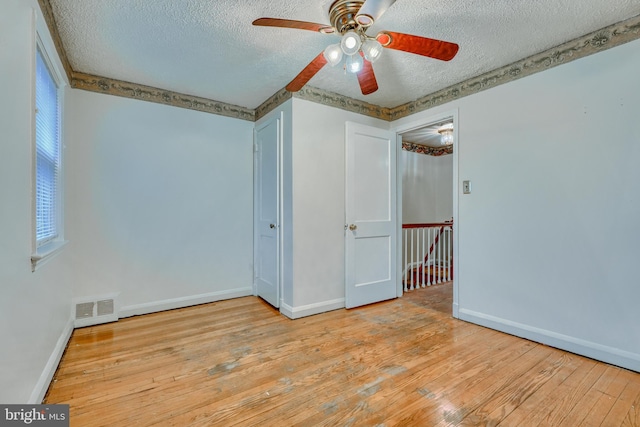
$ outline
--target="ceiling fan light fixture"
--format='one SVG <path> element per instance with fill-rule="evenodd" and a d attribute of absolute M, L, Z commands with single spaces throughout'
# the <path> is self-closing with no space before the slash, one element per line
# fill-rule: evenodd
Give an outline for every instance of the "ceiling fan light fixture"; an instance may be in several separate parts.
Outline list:
<path fill-rule="evenodd" d="M 327 61 L 331 66 L 335 66 L 341 62 L 343 55 L 342 48 L 341 50 L 340 44 L 336 44 L 328 45 L 324 52 L 324 56 Z"/>
<path fill-rule="evenodd" d="M 354 31 L 349 31 L 344 34 L 341 40 L 340 46 L 345 55 L 352 55 L 356 54 L 359 50 L 362 44 L 361 37 Z"/>
<path fill-rule="evenodd" d="M 328 46 L 311 61 L 285 88 L 290 92 L 297 92 L 327 64 L 334 66 L 342 62 L 342 58 L 347 57 L 343 67 L 344 72 L 356 73 L 362 95 L 368 95 L 378 90 L 378 86 L 372 63 L 380 57 L 383 47 L 449 62 L 457 54 L 459 46 L 454 43 L 408 34 L 390 31 L 381 31 L 374 37 L 367 34 L 386 10 L 396 2 L 396 0 L 331 0 L 328 10 L 330 25 L 287 19 L 263 17 L 252 21 L 255 26 L 300 29 L 328 34 L 340 34 L 339 48 Z"/>
<path fill-rule="evenodd" d="M 373 39 L 366 39 L 362 45 L 362 50 L 364 54 L 365 59 L 372 63 L 376 61 L 381 56 L 383 48 L 381 44 L 377 40 Z"/>
<path fill-rule="evenodd" d="M 346 67 L 346 71 L 355 74 L 359 73 L 363 69 L 364 63 L 363 59 L 361 55 L 351 55 L 347 57 L 345 67 Z"/>

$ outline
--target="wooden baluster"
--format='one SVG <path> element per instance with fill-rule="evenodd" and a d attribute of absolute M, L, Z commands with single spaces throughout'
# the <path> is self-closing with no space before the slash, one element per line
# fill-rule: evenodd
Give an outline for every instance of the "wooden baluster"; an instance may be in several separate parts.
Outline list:
<path fill-rule="evenodd" d="M 411 272 L 410 278 L 409 287 L 408 285 L 409 290 L 412 290 L 414 285 L 413 286 L 415 279 L 415 268 L 413 264 L 414 260 L 414 254 L 413 243 L 414 235 L 414 231 L 413 228 L 410 232 L 409 245 L 410 250 L 409 257 L 409 262 L 411 266 L 410 269 L 410 274 Z"/>
<path fill-rule="evenodd" d="M 408 269 L 408 229 L 404 229 L 403 231 L 404 252 L 403 257 L 404 273 L 403 280 L 404 292 L 408 292 L 408 274 L 409 276 L 410 272 Z"/>
<path fill-rule="evenodd" d="M 442 266 L 443 244 L 444 240 L 442 235 L 444 230 L 444 226 L 439 230 L 438 249 L 437 259 L 438 265 L 437 285 L 438 284 L 442 283 L 442 273 L 441 275 L 442 267 Z"/>
<path fill-rule="evenodd" d="M 452 231 L 450 226 L 448 229 L 448 242 L 447 263 L 447 281 L 451 281 L 450 269 L 452 254 Z"/>
<path fill-rule="evenodd" d="M 404 261 L 403 288 L 405 292 L 453 280 L 453 234 L 452 221 L 441 223 L 403 224 L 403 253 L 402 260 Z"/>
<path fill-rule="evenodd" d="M 420 285 L 423 289 L 425 286 L 425 273 L 426 267 L 424 264 L 423 254 L 425 253 L 425 228 L 421 228 L 421 249 L 420 251 L 421 257 L 422 273 L 420 283 Z"/>
<path fill-rule="evenodd" d="M 429 227 L 429 233 L 425 255 L 425 264 L 427 269 L 426 286 L 431 286 L 433 279 L 433 269 L 432 265 L 433 261 L 433 243 L 435 236 L 435 230 L 433 227 Z"/>

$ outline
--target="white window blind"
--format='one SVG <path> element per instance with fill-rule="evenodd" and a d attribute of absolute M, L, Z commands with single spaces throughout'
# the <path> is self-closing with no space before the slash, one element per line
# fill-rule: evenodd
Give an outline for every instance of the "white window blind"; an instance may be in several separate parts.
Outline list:
<path fill-rule="evenodd" d="M 58 86 L 39 48 L 38 47 L 36 62 L 36 196 L 36 241 L 38 247 L 58 238 L 58 215 L 59 211 L 58 184 L 60 161 L 60 125 L 58 91 Z"/>

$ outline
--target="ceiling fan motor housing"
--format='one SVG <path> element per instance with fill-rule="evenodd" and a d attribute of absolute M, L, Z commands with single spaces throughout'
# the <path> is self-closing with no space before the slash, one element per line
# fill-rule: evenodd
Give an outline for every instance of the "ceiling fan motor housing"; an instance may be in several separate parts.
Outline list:
<path fill-rule="evenodd" d="M 356 30 L 359 26 L 355 19 L 358 12 L 364 3 L 364 0 L 336 0 L 331 6 L 329 12 L 329 18 L 331 23 L 339 34 L 343 34 L 350 30 Z"/>

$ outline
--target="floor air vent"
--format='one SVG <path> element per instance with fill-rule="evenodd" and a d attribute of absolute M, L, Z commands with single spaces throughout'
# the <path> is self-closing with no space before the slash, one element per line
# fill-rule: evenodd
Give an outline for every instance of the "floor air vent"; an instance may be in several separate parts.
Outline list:
<path fill-rule="evenodd" d="M 82 327 L 117 321 L 118 319 L 116 307 L 117 295 L 112 295 L 104 296 L 78 299 L 74 301 L 75 312 L 74 319 L 75 327 Z"/>

